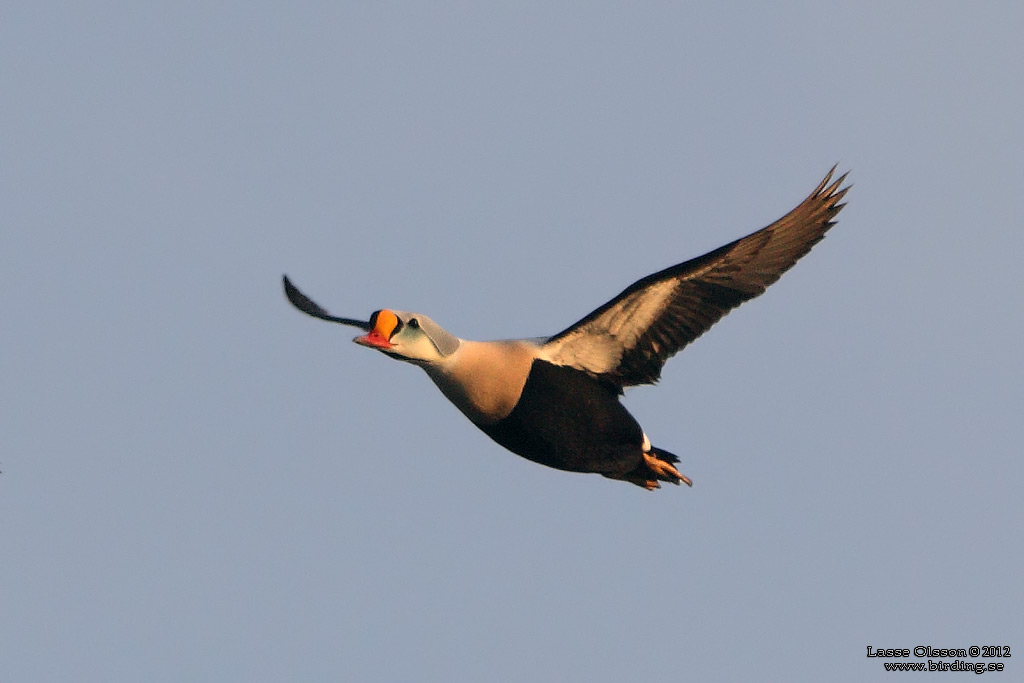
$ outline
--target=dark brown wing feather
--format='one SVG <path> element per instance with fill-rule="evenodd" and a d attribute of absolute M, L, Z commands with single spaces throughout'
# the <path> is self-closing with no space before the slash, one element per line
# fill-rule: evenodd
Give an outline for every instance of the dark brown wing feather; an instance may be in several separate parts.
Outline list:
<path fill-rule="evenodd" d="M 834 166 L 814 191 L 799 205 L 784 217 L 760 230 L 704 255 L 645 277 L 633 284 L 616 297 L 546 342 L 543 348 L 552 362 L 577 367 L 621 387 L 656 382 L 668 358 L 696 339 L 732 309 L 763 292 L 814 246 L 835 223 L 834 219 L 844 205 L 840 201 L 849 188 L 842 186 L 846 173 L 833 182 Z"/>
<path fill-rule="evenodd" d="M 285 274 L 283 278 L 283 286 L 287 298 L 297 309 L 313 317 L 332 322 L 358 327 L 368 331 L 371 327 L 369 322 L 332 315 L 304 294 L 291 282 Z"/>

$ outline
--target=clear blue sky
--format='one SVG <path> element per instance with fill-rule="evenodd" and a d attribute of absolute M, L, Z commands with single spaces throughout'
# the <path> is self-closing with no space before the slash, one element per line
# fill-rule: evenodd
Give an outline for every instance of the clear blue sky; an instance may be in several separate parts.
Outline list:
<path fill-rule="evenodd" d="M 64 3 L 12 1 L 0 8 L 0 537 L 0 678 L 6 683 L 62 681 L 581 681 L 892 680 L 865 647 L 1013 645 L 1002 681 L 1024 673 L 1022 408 L 1024 108 L 1020 3 L 976 3 L 674 3 Z M 482 339 L 554 334 L 645 274 L 704 252 L 771 222 L 801 200 L 836 161 L 855 183 L 837 229 L 763 297 L 739 309 L 669 364 L 659 387 L 630 390 L 625 401 L 657 444 L 680 454 L 696 486 L 648 493 L 623 483 L 546 469 L 499 449 L 449 405 L 421 371 L 350 343 L 353 331 L 299 315 L 280 294 L 282 272 L 335 313 L 361 317 L 382 306 L 424 312 L 459 336 Z"/>

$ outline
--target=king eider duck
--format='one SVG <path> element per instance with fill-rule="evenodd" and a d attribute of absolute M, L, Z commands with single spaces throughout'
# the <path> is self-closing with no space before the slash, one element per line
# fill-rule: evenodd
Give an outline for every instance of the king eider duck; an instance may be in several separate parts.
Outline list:
<path fill-rule="evenodd" d="M 814 191 L 792 211 L 771 225 L 704 255 L 644 277 L 566 329 L 548 338 L 481 342 L 459 339 L 422 314 L 387 309 L 375 311 L 367 321 L 334 316 L 303 294 L 284 276 L 283 283 L 287 298 L 299 310 L 314 317 L 359 328 L 366 332 L 352 341 L 422 367 L 447 398 L 479 428 L 504 448 L 535 462 L 565 471 L 598 474 L 653 490 L 660 487 L 659 481 L 693 484 L 674 467 L 679 457 L 654 445 L 619 400 L 626 387 L 657 382 L 665 362 L 738 305 L 759 295 L 821 240 L 843 205 L 845 174 L 833 182 L 834 166 Z"/>

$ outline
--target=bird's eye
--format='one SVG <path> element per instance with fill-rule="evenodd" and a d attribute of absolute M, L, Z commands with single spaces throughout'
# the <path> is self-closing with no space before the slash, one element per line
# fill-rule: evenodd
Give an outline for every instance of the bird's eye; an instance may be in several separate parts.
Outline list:
<path fill-rule="evenodd" d="M 417 318 L 411 318 L 408 323 L 409 326 L 413 328 L 419 328 L 420 324 Z"/>

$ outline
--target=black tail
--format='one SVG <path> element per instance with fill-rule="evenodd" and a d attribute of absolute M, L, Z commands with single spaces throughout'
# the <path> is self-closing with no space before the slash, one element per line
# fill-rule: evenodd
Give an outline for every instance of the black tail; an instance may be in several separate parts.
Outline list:
<path fill-rule="evenodd" d="M 652 446 L 650 453 L 657 458 L 668 463 L 676 463 L 681 461 L 675 454 L 656 447 Z"/>

